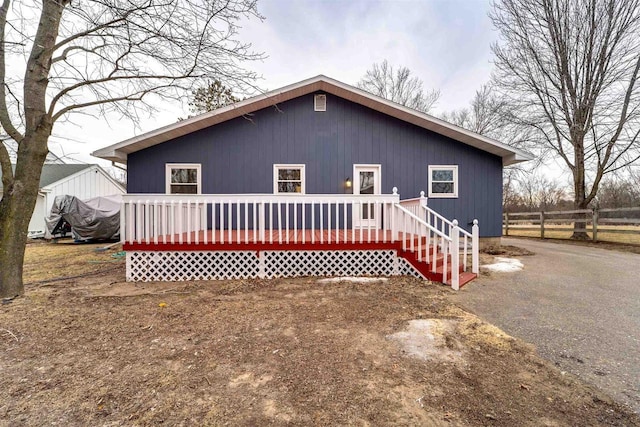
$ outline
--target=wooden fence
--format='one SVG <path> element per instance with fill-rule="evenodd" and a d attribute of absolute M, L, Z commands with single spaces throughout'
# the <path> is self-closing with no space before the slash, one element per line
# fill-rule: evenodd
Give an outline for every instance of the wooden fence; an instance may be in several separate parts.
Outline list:
<path fill-rule="evenodd" d="M 503 217 L 503 236 L 518 236 L 548 238 L 570 238 L 574 231 L 586 232 L 593 241 L 607 241 L 623 243 L 640 244 L 640 207 L 634 207 L 607 209 L 593 209 L 562 211 L 549 211 L 505 213 Z M 577 223 L 579 228 L 574 228 Z"/>

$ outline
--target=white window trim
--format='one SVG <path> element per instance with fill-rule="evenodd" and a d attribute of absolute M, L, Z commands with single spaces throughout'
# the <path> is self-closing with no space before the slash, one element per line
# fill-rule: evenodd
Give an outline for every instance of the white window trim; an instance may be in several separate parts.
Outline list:
<path fill-rule="evenodd" d="M 319 112 L 325 112 L 326 110 L 327 98 L 326 94 L 322 93 L 323 94 L 315 94 L 314 97 L 314 111 Z M 319 97 L 323 97 L 324 99 L 324 105 L 322 105 L 319 101 Z"/>
<path fill-rule="evenodd" d="M 273 164 L 273 193 L 281 195 L 301 195 L 306 194 L 306 179 L 305 164 Z M 301 181 L 301 193 L 278 192 L 278 169 L 300 169 Z"/>
<path fill-rule="evenodd" d="M 352 183 L 352 190 L 355 195 L 360 193 L 358 188 L 358 193 L 356 193 L 356 186 L 359 186 L 359 183 L 355 180 L 358 178 L 357 174 L 359 168 L 368 169 L 376 169 L 377 173 L 376 175 L 377 179 L 376 180 L 376 184 L 379 189 L 379 192 L 375 194 L 382 194 L 382 181 L 381 164 L 353 164 Z"/>
<path fill-rule="evenodd" d="M 458 198 L 458 165 L 428 165 L 428 198 Z M 449 170 L 453 171 L 453 179 L 454 189 L 453 193 L 432 193 L 432 170 Z"/>
<path fill-rule="evenodd" d="M 201 168 L 201 164 L 197 163 L 167 163 L 165 166 L 165 184 L 166 182 L 165 190 L 166 194 L 171 194 L 171 169 L 197 169 L 197 194 L 201 194 L 202 187 L 201 184 L 202 179 Z"/>

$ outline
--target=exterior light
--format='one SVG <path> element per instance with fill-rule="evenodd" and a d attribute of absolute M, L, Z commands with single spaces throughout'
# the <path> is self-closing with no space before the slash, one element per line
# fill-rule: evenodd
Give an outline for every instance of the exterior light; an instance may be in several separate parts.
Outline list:
<path fill-rule="evenodd" d="M 345 186 L 346 188 L 350 188 L 352 187 L 352 183 L 351 178 L 347 177 L 349 178 L 346 178 L 345 182 Z"/>

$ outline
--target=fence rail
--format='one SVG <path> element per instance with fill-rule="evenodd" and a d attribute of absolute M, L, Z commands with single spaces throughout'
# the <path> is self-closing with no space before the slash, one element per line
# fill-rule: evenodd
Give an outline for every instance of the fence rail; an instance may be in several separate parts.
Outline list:
<path fill-rule="evenodd" d="M 521 236 L 546 238 L 550 237 L 563 238 L 565 234 L 575 232 L 583 232 L 589 234 L 592 241 L 611 241 L 625 243 L 640 244 L 640 206 L 636 207 L 574 210 L 560 211 L 548 211 L 504 213 L 503 218 L 503 236 Z M 628 237 L 616 237 L 622 235 Z"/>

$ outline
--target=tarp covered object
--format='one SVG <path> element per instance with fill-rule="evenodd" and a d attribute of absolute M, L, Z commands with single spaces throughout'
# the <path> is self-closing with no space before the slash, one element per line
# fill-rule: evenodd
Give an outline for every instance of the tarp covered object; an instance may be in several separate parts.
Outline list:
<path fill-rule="evenodd" d="M 74 196 L 64 195 L 55 197 L 50 214 L 46 219 L 46 238 L 51 238 L 54 231 L 64 219 L 70 225 L 73 238 L 77 240 L 104 239 L 117 239 L 120 233 L 120 211 L 122 197 L 118 195 L 94 198 L 82 201 Z"/>

